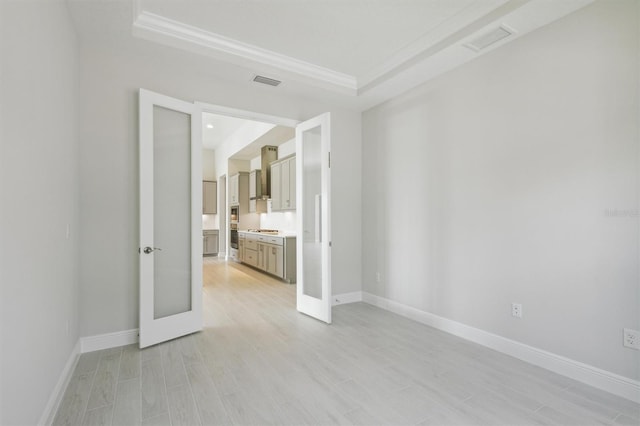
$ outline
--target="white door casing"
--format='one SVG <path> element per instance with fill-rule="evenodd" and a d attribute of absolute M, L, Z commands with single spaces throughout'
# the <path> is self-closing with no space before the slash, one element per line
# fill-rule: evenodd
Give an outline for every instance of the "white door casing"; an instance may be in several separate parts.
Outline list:
<path fill-rule="evenodd" d="M 139 96 L 140 200 L 140 348 L 152 345 L 201 330 L 203 325 L 202 310 L 202 227 L 201 221 L 202 203 L 202 184 L 201 109 L 196 105 L 140 88 Z"/>

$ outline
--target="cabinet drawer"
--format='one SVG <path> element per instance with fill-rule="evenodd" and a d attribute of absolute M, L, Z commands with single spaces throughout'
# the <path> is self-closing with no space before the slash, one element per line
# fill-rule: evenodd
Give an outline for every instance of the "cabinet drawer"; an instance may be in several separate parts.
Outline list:
<path fill-rule="evenodd" d="M 257 239 L 255 239 L 247 237 L 245 240 L 245 247 L 246 249 L 257 250 L 258 244 L 258 243 Z"/>
<path fill-rule="evenodd" d="M 265 243 L 282 246 L 283 244 L 283 238 L 279 237 L 269 236 L 258 236 L 258 240 Z"/>
<path fill-rule="evenodd" d="M 244 252 L 244 256 L 243 261 L 252 266 L 257 266 L 258 262 L 258 258 L 257 251 L 252 249 L 245 248 Z"/>

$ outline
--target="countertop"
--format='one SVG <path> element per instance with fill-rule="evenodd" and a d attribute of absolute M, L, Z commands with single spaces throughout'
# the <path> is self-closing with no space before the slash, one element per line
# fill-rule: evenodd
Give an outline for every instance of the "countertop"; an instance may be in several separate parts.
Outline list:
<path fill-rule="evenodd" d="M 287 231 L 280 231 L 276 234 L 273 233 L 255 232 L 250 231 L 246 230 L 240 230 L 237 232 L 247 234 L 263 236 L 270 236 L 284 238 L 296 237 L 296 233 L 295 232 Z"/>

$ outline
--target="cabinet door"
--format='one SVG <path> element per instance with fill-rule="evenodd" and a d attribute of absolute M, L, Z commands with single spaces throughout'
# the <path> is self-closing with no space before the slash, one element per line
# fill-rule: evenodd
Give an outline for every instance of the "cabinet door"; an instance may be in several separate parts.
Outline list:
<path fill-rule="evenodd" d="M 209 237 L 210 244 L 209 247 L 210 249 L 210 253 L 215 254 L 219 253 L 219 235 L 215 234 Z"/>
<path fill-rule="evenodd" d="M 290 177 L 290 164 L 288 160 L 282 162 L 281 165 L 281 209 L 285 210 L 290 208 L 290 183 L 289 185 Z"/>
<path fill-rule="evenodd" d="M 268 272 L 281 278 L 283 278 L 283 250 L 282 246 L 269 245 L 267 248 L 267 272 Z"/>
<path fill-rule="evenodd" d="M 288 161 L 289 165 L 289 209 L 296 209 L 296 157 L 293 157 Z"/>
<path fill-rule="evenodd" d="M 251 198 L 255 198 L 256 196 L 256 171 L 251 171 L 249 177 L 249 197 Z"/>
<path fill-rule="evenodd" d="M 240 176 L 236 174 L 230 177 L 230 182 L 229 186 L 230 194 L 230 204 L 233 205 L 237 205 L 239 201 L 238 191 L 239 187 L 238 181 Z"/>
<path fill-rule="evenodd" d="M 281 163 L 277 163 L 271 165 L 271 193 L 272 207 L 272 211 L 278 211 L 282 209 L 281 200 Z"/>
<path fill-rule="evenodd" d="M 251 200 L 250 198 L 249 203 L 249 213 L 255 213 L 257 210 L 257 203 L 255 199 Z"/>
<path fill-rule="evenodd" d="M 261 269 L 266 270 L 267 268 L 267 261 L 266 257 L 267 251 L 267 247 L 265 244 L 259 243 L 258 246 L 258 252 L 257 267 Z"/>
<path fill-rule="evenodd" d="M 217 182 L 213 181 L 203 181 L 203 214 L 217 214 Z"/>
<path fill-rule="evenodd" d="M 238 248 L 238 260 L 240 261 L 244 261 L 245 256 L 244 255 L 245 250 L 244 243 L 244 239 L 239 239 Z"/>

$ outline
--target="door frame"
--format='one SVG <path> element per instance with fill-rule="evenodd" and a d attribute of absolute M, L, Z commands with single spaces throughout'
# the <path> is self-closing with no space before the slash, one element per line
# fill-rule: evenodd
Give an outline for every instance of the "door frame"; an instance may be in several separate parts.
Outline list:
<path fill-rule="evenodd" d="M 199 101 L 193 103 L 199 108 L 202 113 L 209 113 L 236 118 L 256 121 L 290 127 L 295 129 L 301 121 L 293 119 L 277 116 L 259 113 L 247 110 L 238 109 Z M 226 259 L 230 259 L 230 240 L 229 242 L 230 217 L 225 209 L 225 223 L 219 225 L 227 228 L 223 238 L 226 243 L 225 252 Z M 228 171 L 219 176 L 226 176 L 225 198 L 222 202 L 227 210 L 230 204 L 228 199 L 229 193 L 228 187 L 229 181 L 229 175 Z M 217 174 L 221 171 L 216 170 Z"/>

